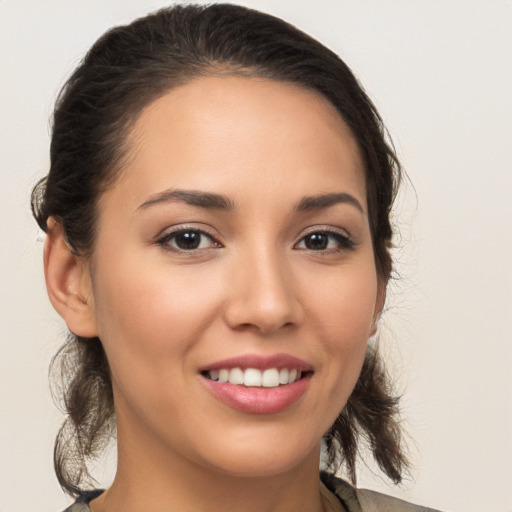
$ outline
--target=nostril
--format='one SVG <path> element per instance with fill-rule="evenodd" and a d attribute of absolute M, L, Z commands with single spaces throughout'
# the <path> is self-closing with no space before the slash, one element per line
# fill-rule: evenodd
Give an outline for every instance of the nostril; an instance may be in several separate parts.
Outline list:
<path fill-rule="evenodd" d="M 302 310 L 294 290 L 293 276 L 282 265 L 278 260 L 278 255 L 271 256 L 269 249 L 264 251 L 260 250 L 255 255 L 254 251 L 244 259 L 244 266 L 240 265 L 232 276 L 227 291 L 224 313 L 227 322 L 231 328 L 244 330 L 255 328 L 263 334 L 268 335 L 284 327 L 288 328 L 299 323 L 302 317 Z"/>

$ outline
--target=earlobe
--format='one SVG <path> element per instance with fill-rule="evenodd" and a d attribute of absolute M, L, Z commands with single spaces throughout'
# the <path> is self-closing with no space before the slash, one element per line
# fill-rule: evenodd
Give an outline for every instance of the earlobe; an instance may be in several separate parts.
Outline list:
<path fill-rule="evenodd" d="M 98 335 L 94 311 L 94 303 L 88 266 L 85 259 L 74 254 L 66 241 L 61 223 L 51 217 L 48 221 L 48 229 L 44 249 L 44 270 L 47 289 L 50 300 L 53 306 L 66 323 L 69 329 L 73 334 L 84 337 L 94 337 Z"/>

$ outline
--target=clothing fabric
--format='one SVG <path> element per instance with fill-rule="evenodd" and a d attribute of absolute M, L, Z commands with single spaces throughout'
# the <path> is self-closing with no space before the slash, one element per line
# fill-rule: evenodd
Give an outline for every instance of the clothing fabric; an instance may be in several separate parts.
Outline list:
<path fill-rule="evenodd" d="M 340 479 L 329 473 L 321 473 L 321 480 L 328 490 L 336 496 L 347 512 L 440 512 L 433 509 L 412 504 L 391 496 L 369 490 L 355 488 L 344 480 Z M 92 512 L 88 503 L 101 494 L 103 490 L 97 490 L 84 493 L 69 507 L 64 510 L 64 512 Z"/>
<path fill-rule="evenodd" d="M 326 487 L 339 499 L 344 506 L 347 512 L 441 512 L 434 509 L 412 504 L 397 498 L 370 490 L 353 488 L 355 487 L 329 473 L 322 473 L 321 478 Z"/>

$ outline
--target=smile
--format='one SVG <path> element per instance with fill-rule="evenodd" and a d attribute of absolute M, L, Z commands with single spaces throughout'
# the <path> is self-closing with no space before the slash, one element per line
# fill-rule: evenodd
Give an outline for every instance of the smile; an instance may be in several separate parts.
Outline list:
<path fill-rule="evenodd" d="M 200 369 L 200 375 L 203 383 L 213 396 L 229 407 L 245 413 L 256 414 L 275 414 L 286 410 L 299 401 L 307 391 L 311 383 L 314 372 L 313 366 L 305 361 L 287 354 L 276 354 L 269 356 L 248 354 L 216 362 Z"/>
<path fill-rule="evenodd" d="M 225 368 L 217 370 L 211 370 L 203 373 L 204 376 L 214 381 L 222 383 L 227 383 L 239 386 L 273 388 L 285 385 L 291 384 L 301 379 L 303 371 L 293 368 L 271 368 L 263 370 L 255 368 L 248 368 L 244 370 L 239 367 L 229 369 Z"/>

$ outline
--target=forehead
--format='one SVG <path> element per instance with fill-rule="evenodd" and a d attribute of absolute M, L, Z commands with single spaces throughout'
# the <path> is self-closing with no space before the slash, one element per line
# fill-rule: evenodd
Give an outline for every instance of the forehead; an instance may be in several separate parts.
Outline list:
<path fill-rule="evenodd" d="M 356 190 L 362 203 L 366 204 L 363 166 L 358 146 L 348 127 L 332 104 L 319 93 L 290 84 L 267 79 L 230 76 L 222 77 L 213 76 L 200 78 L 172 90 L 150 104 L 140 115 L 128 139 L 128 159 L 116 186 L 131 187 L 126 193 L 142 197 L 172 187 L 205 190 L 229 195 L 242 182 L 250 189 L 253 184 L 265 194 L 277 188 L 293 194 L 294 186 L 305 187 L 314 185 L 322 193 L 348 187 Z"/>

